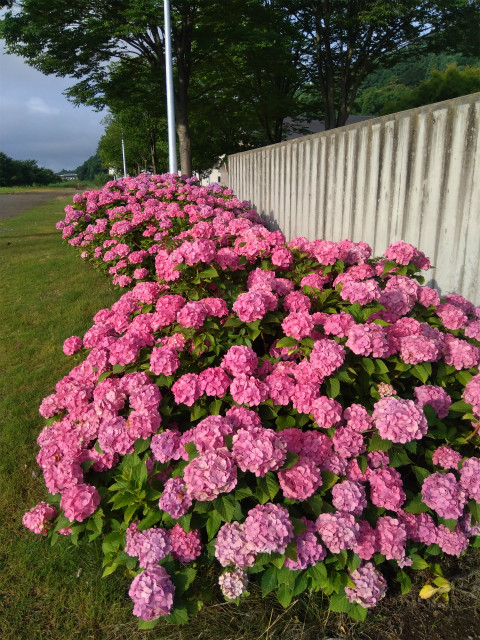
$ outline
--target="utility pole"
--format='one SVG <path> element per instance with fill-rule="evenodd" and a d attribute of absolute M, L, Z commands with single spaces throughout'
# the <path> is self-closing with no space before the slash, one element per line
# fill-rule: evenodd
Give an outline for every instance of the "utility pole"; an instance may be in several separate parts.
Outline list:
<path fill-rule="evenodd" d="M 121 142 L 122 151 L 123 167 L 123 177 L 126 178 L 127 176 L 126 163 L 125 154 L 124 139 L 122 135 Z"/>
<path fill-rule="evenodd" d="M 169 0 L 164 0 L 164 30 L 165 52 L 166 83 L 167 103 L 168 140 L 169 150 L 169 174 L 178 174 L 176 147 L 175 120 L 173 82 L 172 50 L 171 43 L 170 6 Z"/>

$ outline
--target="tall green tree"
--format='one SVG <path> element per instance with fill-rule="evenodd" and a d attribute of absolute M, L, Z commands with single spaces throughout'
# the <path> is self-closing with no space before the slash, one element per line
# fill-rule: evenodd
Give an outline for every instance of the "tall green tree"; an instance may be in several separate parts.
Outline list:
<path fill-rule="evenodd" d="M 58 175 L 49 169 L 38 166 L 37 161 L 33 160 L 18 161 L 8 156 L 4 153 L 0 151 L 0 186 L 27 186 L 38 185 L 42 186 L 60 181 Z"/>
<path fill-rule="evenodd" d="M 415 55 L 422 51 L 442 47 L 452 49 L 473 51 L 478 48 L 480 29 L 480 3 L 476 0 L 395 0 L 296 0 L 286 3 L 292 10 L 292 18 L 306 38 L 306 55 L 305 62 L 310 74 L 310 80 L 322 97 L 326 130 L 344 125 L 353 107 L 356 96 L 363 81 L 377 68 L 391 66 L 408 55 Z M 469 21 L 468 38 L 451 38 L 449 31 L 458 34 Z"/>

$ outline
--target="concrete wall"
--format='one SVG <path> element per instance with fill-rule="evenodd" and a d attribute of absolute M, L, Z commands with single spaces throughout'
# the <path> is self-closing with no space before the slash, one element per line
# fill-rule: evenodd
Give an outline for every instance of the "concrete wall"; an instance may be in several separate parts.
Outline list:
<path fill-rule="evenodd" d="M 229 185 L 240 200 L 247 199 L 274 228 L 280 228 L 289 239 L 299 236 L 337 241 L 345 238 L 368 242 L 376 255 L 381 255 L 392 241 L 403 240 L 416 246 L 431 258 L 434 268 L 427 272 L 427 283 L 438 288 L 443 295 L 450 292 L 460 293 L 478 305 L 480 301 L 480 92 L 471 95 L 402 112 L 333 130 L 230 156 L 228 160 Z"/>

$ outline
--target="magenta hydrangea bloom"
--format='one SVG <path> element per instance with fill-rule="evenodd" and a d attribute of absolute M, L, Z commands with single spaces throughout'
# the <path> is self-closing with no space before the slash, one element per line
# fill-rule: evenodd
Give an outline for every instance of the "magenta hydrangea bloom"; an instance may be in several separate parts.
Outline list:
<path fill-rule="evenodd" d="M 230 453 L 227 448 L 221 448 L 214 451 L 208 451 L 195 458 L 185 467 L 184 474 L 184 479 L 188 494 L 195 500 L 208 501 L 215 499 L 221 493 L 227 493 L 233 490 L 237 482 L 237 470 Z"/>
<path fill-rule="evenodd" d="M 368 560 L 372 558 L 377 549 L 377 541 L 376 532 L 366 520 L 359 520 L 358 522 L 359 530 L 353 548 L 354 553 L 357 553 L 362 560 Z"/>
<path fill-rule="evenodd" d="M 253 322 L 256 320 L 262 319 L 271 304 L 265 293 L 252 291 L 250 292 L 240 294 L 232 307 L 233 310 L 242 322 Z"/>
<path fill-rule="evenodd" d="M 200 532 L 197 530 L 192 530 L 189 532 L 185 532 L 183 528 L 177 523 L 169 532 L 170 536 L 171 553 L 174 559 L 184 563 L 192 562 L 194 560 L 201 554 L 202 549 Z"/>
<path fill-rule="evenodd" d="M 402 265 L 408 265 L 418 256 L 418 250 L 412 245 L 403 241 L 396 241 L 391 243 L 384 254 L 387 259 Z"/>
<path fill-rule="evenodd" d="M 342 418 L 342 406 L 335 400 L 326 396 L 320 396 L 313 401 L 313 408 L 312 412 L 315 420 L 319 427 L 327 429 L 337 424 Z"/>
<path fill-rule="evenodd" d="M 355 431 L 347 426 L 348 427 L 338 427 L 335 431 L 332 441 L 335 450 L 341 457 L 346 459 L 351 457 L 355 457 L 365 451 L 366 446 L 362 434 Z"/>
<path fill-rule="evenodd" d="M 150 358 L 150 370 L 157 375 L 163 374 L 163 375 L 168 376 L 172 375 L 180 366 L 180 361 L 177 352 L 174 348 L 166 346 L 155 348 L 153 347 Z"/>
<path fill-rule="evenodd" d="M 468 538 L 458 525 L 453 532 L 444 525 L 439 525 L 437 529 L 437 537 L 436 541 L 444 553 L 450 555 L 459 556 L 465 551 L 468 546 L 469 541 Z"/>
<path fill-rule="evenodd" d="M 314 323 L 311 316 L 308 312 L 292 312 L 283 319 L 282 328 L 285 334 L 286 335 L 292 337 L 297 340 L 300 340 L 305 337 L 309 336 L 314 328 Z"/>
<path fill-rule="evenodd" d="M 405 501 L 406 497 L 402 487 L 402 478 L 400 473 L 394 469 L 389 467 L 374 469 L 368 471 L 368 480 L 370 484 L 370 498 L 372 503 L 379 507 L 383 507 L 389 510 L 398 511 Z"/>
<path fill-rule="evenodd" d="M 337 512 L 338 513 L 324 513 L 320 514 L 316 521 L 317 530 L 328 549 L 333 553 L 338 553 L 344 549 L 352 549 L 355 544 L 357 535 L 359 534 L 359 526 L 355 520 L 354 516 L 350 514 Z"/>
<path fill-rule="evenodd" d="M 135 577 L 129 589 L 129 595 L 132 599 L 134 603 L 133 614 L 143 620 L 150 621 L 169 614 L 172 608 L 175 588 L 169 577 L 167 572 L 164 567 L 157 566 L 145 570 Z"/>
<path fill-rule="evenodd" d="M 159 501 L 159 509 L 160 509 L 168 513 L 173 519 L 177 519 L 186 513 L 187 513 L 192 504 L 192 498 L 188 495 L 183 478 L 176 477 L 177 478 L 170 478 L 165 484 L 164 491 Z"/>
<path fill-rule="evenodd" d="M 49 521 L 56 517 L 57 513 L 57 509 L 46 502 L 41 502 L 24 514 L 22 520 L 22 524 L 36 534 L 47 535 L 48 529 L 50 528 Z"/>
<path fill-rule="evenodd" d="M 64 515 L 72 522 L 74 521 L 81 522 L 94 513 L 100 503 L 100 496 L 95 487 L 82 483 L 68 488 L 63 492 L 60 505 L 64 511 Z"/>
<path fill-rule="evenodd" d="M 236 463 L 242 471 L 249 471 L 253 473 L 258 477 L 264 477 L 268 471 L 279 469 L 285 460 L 286 452 L 286 447 L 280 436 L 274 430 L 261 427 L 259 428 L 239 429 L 233 437 L 233 442 L 232 455 Z"/>
<path fill-rule="evenodd" d="M 234 600 L 242 595 L 248 584 L 248 577 L 246 573 L 240 569 L 236 569 L 236 570 L 223 573 L 219 577 L 219 584 L 224 597 L 228 600 Z"/>
<path fill-rule="evenodd" d="M 476 416 L 480 418 L 480 374 L 475 375 L 466 385 L 462 396 L 466 402 L 472 405 L 473 411 Z"/>
<path fill-rule="evenodd" d="M 336 484 L 332 488 L 332 505 L 339 511 L 353 514 L 354 515 L 361 515 L 367 504 L 364 486 L 359 483 L 347 480 Z"/>
<path fill-rule="evenodd" d="M 300 458 L 291 468 L 278 471 L 278 480 L 284 496 L 288 498 L 302 501 L 306 500 L 315 493 L 315 492 L 322 483 L 322 479 L 320 470 L 312 460 L 307 458 Z"/>
<path fill-rule="evenodd" d="M 173 385 L 171 389 L 174 395 L 175 402 L 178 404 L 182 403 L 188 406 L 192 406 L 197 399 L 199 399 L 202 394 L 202 389 L 200 383 L 198 374 L 191 374 L 187 373 L 180 377 Z"/>
<path fill-rule="evenodd" d="M 257 553 L 257 548 L 254 542 L 247 540 L 245 532 L 245 525 L 237 522 L 230 523 L 226 523 L 219 529 L 215 543 L 215 556 L 222 566 L 234 565 L 241 568 L 250 567 L 254 565 Z"/>
<path fill-rule="evenodd" d="M 421 491 L 423 502 L 435 511 L 441 517 L 448 519 L 457 519 L 462 515 L 466 500 L 465 492 L 462 487 L 457 481 L 453 473 L 434 473 L 426 478 L 423 483 Z"/>
<path fill-rule="evenodd" d="M 327 551 L 320 543 L 315 532 L 315 523 L 302 518 L 307 525 L 307 529 L 295 537 L 296 548 L 297 552 L 297 561 L 287 557 L 285 561 L 285 566 L 292 570 L 303 570 L 325 559 Z"/>
<path fill-rule="evenodd" d="M 445 303 L 437 306 L 435 312 L 441 319 L 443 324 L 447 329 L 454 330 L 460 329 L 466 326 L 468 319 L 467 315 L 462 310 L 462 309 L 452 304 Z"/>
<path fill-rule="evenodd" d="M 397 518 L 393 518 L 389 516 L 383 516 L 377 519 L 376 533 L 377 547 L 379 552 L 385 555 L 387 560 L 393 559 L 402 561 L 405 557 L 406 531 L 406 527 Z"/>
<path fill-rule="evenodd" d="M 269 388 L 266 383 L 253 376 L 248 376 L 241 373 L 239 376 L 235 377 L 230 386 L 230 392 L 234 401 L 240 404 L 246 404 L 250 406 L 257 406 L 268 399 L 269 395 Z"/>
<path fill-rule="evenodd" d="M 328 377 L 343 364 L 345 357 L 345 348 L 333 340 L 326 339 L 316 341 L 310 355 L 310 362 L 315 369 L 324 377 Z"/>
<path fill-rule="evenodd" d="M 351 579 L 355 583 L 355 587 L 346 587 L 345 592 L 346 596 L 350 603 L 355 603 L 359 604 L 364 608 L 369 608 L 373 607 L 385 596 L 387 589 L 387 583 L 384 577 L 377 571 L 372 563 L 368 562 L 359 567 L 350 574 Z"/>
<path fill-rule="evenodd" d="M 258 505 L 249 511 L 245 523 L 245 531 L 246 539 L 254 544 L 258 553 L 284 553 L 288 544 L 294 537 L 293 530 L 293 526 L 289 518 L 288 512 L 284 507 L 271 503 L 267 503 L 263 505 Z"/>
<path fill-rule="evenodd" d="M 417 406 L 422 409 L 427 404 L 431 405 L 440 419 L 442 419 L 448 416 L 450 406 L 452 402 L 451 397 L 447 394 L 443 388 L 435 385 L 422 385 L 415 388 L 414 391 Z"/>
<path fill-rule="evenodd" d="M 361 404 L 354 403 L 345 409 L 343 413 L 343 417 L 345 420 L 348 428 L 359 433 L 370 429 L 372 425 L 372 419 L 365 408 Z"/>
<path fill-rule="evenodd" d="M 463 490 L 467 493 L 468 497 L 480 504 L 480 458 L 476 457 L 472 457 L 472 458 L 465 460 L 460 472 L 460 481 L 459 483 Z"/>
<path fill-rule="evenodd" d="M 462 459 L 461 455 L 450 447 L 446 446 L 442 446 L 433 451 L 432 461 L 434 465 L 440 466 L 445 469 L 453 469 L 458 471 L 458 465 Z"/>
<path fill-rule="evenodd" d="M 173 429 L 169 429 L 160 434 L 155 434 L 152 438 L 150 446 L 155 459 L 162 463 L 172 460 L 177 460 L 182 457 L 188 460 L 188 456 L 182 446 L 182 435 L 177 431 Z"/>
<path fill-rule="evenodd" d="M 227 372 L 234 376 L 238 376 L 242 374 L 250 376 L 254 374 L 258 365 L 258 358 L 253 349 L 245 346 L 235 345 L 230 347 L 223 358 L 221 365 Z"/>
<path fill-rule="evenodd" d="M 137 530 L 137 523 L 133 523 L 127 528 L 126 535 L 126 539 L 125 552 L 132 557 L 138 557 L 140 568 L 150 568 L 156 566 L 171 550 L 168 530 L 160 528 L 152 528 L 141 531 Z"/>
<path fill-rule="evenodd" d="M 381 437 L 396 443 L 405 443 L 416 439 L 420 439 L 427 433 L 428 425 L 423 411 L 417 407 L 413 401 L 392 397 L 386 397 L 379 400 L 375 405 L 372 417 L 375 425 Z"/>
<path fill-rule="evenodd" d="M 345 346 L 350 349 L 354 354 L 367 356 L 371 355 L 376 358 L 381 358 L 386 357 L 391 354 L 391 348 L 388 341 L 385 329 L 379 325 L 375 324 L 353 324 L 348 330 L 348 338 Z"/>
<path fill-rule="evenodd" d="M 63 352 L 68 356 L 72 355 L 78 351 L 82 348 L 82 338 L 75 336 L 66 339 L 63 345 Z"/>
<path fill-rule="evenodd" d="M 227 392 L 232 381 L 231 379 L 221 367 L 209 367 L 199 373 L 199 382 L 201 390 L 208 396 L 223 397 Z"/>

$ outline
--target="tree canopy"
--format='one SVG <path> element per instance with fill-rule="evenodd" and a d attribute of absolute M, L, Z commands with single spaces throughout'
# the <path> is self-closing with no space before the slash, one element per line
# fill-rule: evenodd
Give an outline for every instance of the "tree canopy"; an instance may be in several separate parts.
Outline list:
<path fill-rule="evenodd" d="M 23 161 L 16 160 L 8 156 L 4 153 L 0 152 L 0 187 L 20 186 L 45 185 L 59 181 L 59 177 L 52 170 L 38 166 L 37 161 L 31 159 Z"/>
<path fill-rule="evenodd" d="M 480 0 L 282 0 L 171 0 L 176 120 L 182 173 L 205 169 L 212 156 L 280 141 L 285 134 L 285 119 L 305 114 L 324 120 L 326 129 L 343 125 L 354 108 L 359 90 L 374 71 L 430 51 L 461 51 L 471 54 L 480 50 Z M 116 119 L 136 110 L 142 119 L 150 121 L 150 166 L 156 166 L 157 136 L 165 117 L 163 5 L 162 0 L 55 0 L 0 0 L 0 6 L 6 9 L 0 28 L 9 52 L 23 56 L 27 62 L 44 73 L 70 77 L 75 81 L 66 94 L 75 102 L 101 108 L 108 106 Z M 392 85 L 388 97 L 398 97 Z"/>

